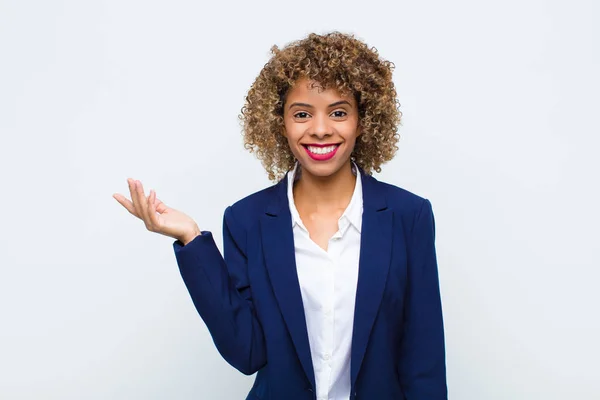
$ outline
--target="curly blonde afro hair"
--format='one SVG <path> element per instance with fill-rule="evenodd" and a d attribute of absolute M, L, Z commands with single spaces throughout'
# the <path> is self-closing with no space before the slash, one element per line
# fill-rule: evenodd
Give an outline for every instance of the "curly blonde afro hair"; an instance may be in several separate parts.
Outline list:
<path fill-rule="evenodd" d="M 284 126 L 283 111 L 287 92 L 298 79 L 305 77 L 317 82 L 323 89 L 336 88 L 343 96 L 352 94 L 358 103 L 360 134 L 350 157 L 369 175 L 374 171 L 381 172 L 381 165 L 393 158 L 398 148 L 396 144 L 399 140 L 398 127 L 401 123 L 400 104 L 396 98 L 396 91 L 392 79 L 393 63 L 380 58 L 376 48 L 370 48 L 352 35 L 335 31 L 324 35 L 311 33 L 304 39 L 292 42 L 280 50 L 275 44 L 270 50 L 273 55 L 260 72 L 248 92 L 239 117 L 243 126 L 244 147 L 255 154 L 262 163 L 272 181 L 281 179 L 285 173 L 292 169 L 296 161 L 282 132 Z"/>

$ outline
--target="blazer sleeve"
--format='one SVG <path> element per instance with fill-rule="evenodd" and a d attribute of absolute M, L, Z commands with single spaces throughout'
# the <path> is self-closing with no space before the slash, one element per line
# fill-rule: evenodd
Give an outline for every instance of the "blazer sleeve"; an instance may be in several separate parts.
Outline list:
<path fill-rule="evenodd" d="M 246 232 L 234 219 L 232 207 L 225 209 L 223 221 L 223 257 L 217 247 L 210 231 L 204 231 L 185 246 L 178 239 L 172 244 L 180 272 L 196 309 L 206 325 L 219 352 L 228 363 L 246 375 L 251 375 L 266 365 L 266 351 L 263 331 L 253 305 L 247 269 Z"/>
<path fill-rule="evenodd" d="M 407 400 L 447 400 L 447 394 L 444 333 L 440 290 L 435 245 L 435 222 L 431 204 L 428 199 L 424 199 L 414 221 L 408 249 L 408 281 L 405 302 L 404 323 L 399 364 L 399 373 L 403 390 Z"/>

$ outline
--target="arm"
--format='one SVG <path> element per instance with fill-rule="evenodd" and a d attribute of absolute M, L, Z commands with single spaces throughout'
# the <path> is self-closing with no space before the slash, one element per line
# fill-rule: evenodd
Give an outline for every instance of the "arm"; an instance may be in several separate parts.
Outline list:
<path fill-rule="evenodd" d="M 399 364 L 399 371 L 402 387 L 407 400 L 447 400 L 444 331 L 435 244 L 435 221 L 430 200 L 424 199 L 414 221 L 408 251 L 408 281 L 405 301 L 404 324 Z"/>
<path fill-rule="evenodd" d="M 224 258 L 215 244 L 211 231 L 204 231 L 184 246 L 182 242 L 178 240 L 173 243 L 176 259 L 183 279 L 198 312 L 206 324 L 208 329 L 219 352 L 228 363 L 246 375 L 251 375 L 266 364 L 266 352 L 263 332 L 252 302 L 247 270 L 246 243 L 246 232 L 234 220 L 232 207 L 225 209 L 223 224 L 223 242 Z"/>

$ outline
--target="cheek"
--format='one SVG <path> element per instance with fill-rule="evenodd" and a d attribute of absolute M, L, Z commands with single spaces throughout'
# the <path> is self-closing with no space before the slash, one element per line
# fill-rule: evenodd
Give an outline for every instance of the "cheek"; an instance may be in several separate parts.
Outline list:
<path fill-rule="evenodd" d="M 285 131 L 283 131 L 283 136 L 287 139 L 289 144 L 291 145 L 295 143 L 300 139 L 302 135 L 302 131 L 294 124 L 286 124 L 285 127 Z"/>
<path fill-rule="evenodd" d="M 348 143 L 353 144 L 356 142 L 358 137 L 359 131 L 358 131 L 354 128 L 350 128 L 343 134 L 344 138 Z"/>
<path fill-rule="evenodd" d="M 282 135 L 286 141 L 290 150 L 294 155 L 294 156 L 298 157 L 303 149 L 298 147 L 297 143 L 299 139 L 298 133 L 296 131 L 295 133 L 293 129 L 287 129 L 287 126 L 285 130 L 286 131 L 282 131 Z"/>
<path fill-rule="evenodd" d="M 350 119 L 346 121 L 345 122 L 344 127 L 340 131 L 340 133 L 344 136 L 346 140 L 351 141 L 355 140 L 359 135 L 360 131 L 360 128 L 358 124 L 358 120 L 354 119 Z"/>

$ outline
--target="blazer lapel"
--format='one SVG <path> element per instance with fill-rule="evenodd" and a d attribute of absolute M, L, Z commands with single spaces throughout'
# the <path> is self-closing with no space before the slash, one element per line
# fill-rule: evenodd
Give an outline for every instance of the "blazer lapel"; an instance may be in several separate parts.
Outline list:
<path fill-rule="evenodd" d="M 392 232 L 393 212 L 387 206 L 381 183 L 361 170 L 361 174 L 363 186 L 363 214 L 361 236 L 361 245 L 359 263 L 359 271 L 354 315 L 351 358 L 351 386 L 353 391 L 363 359 L 372 327 L 381 302 L 390 264 L 392 247 Z"/>
<path fill-rule="evenodd" d="M 296 266 L 295 251 L 291 216 L 287 196 L 287 174 L 279 183 L 274 186 L 274 197 L 261 219 L 261 227 L 262 243 L 266 266 L 271 282 L 273 290 L 302 366 L 313 388 L 316 387 L 304 310 Z"/>

